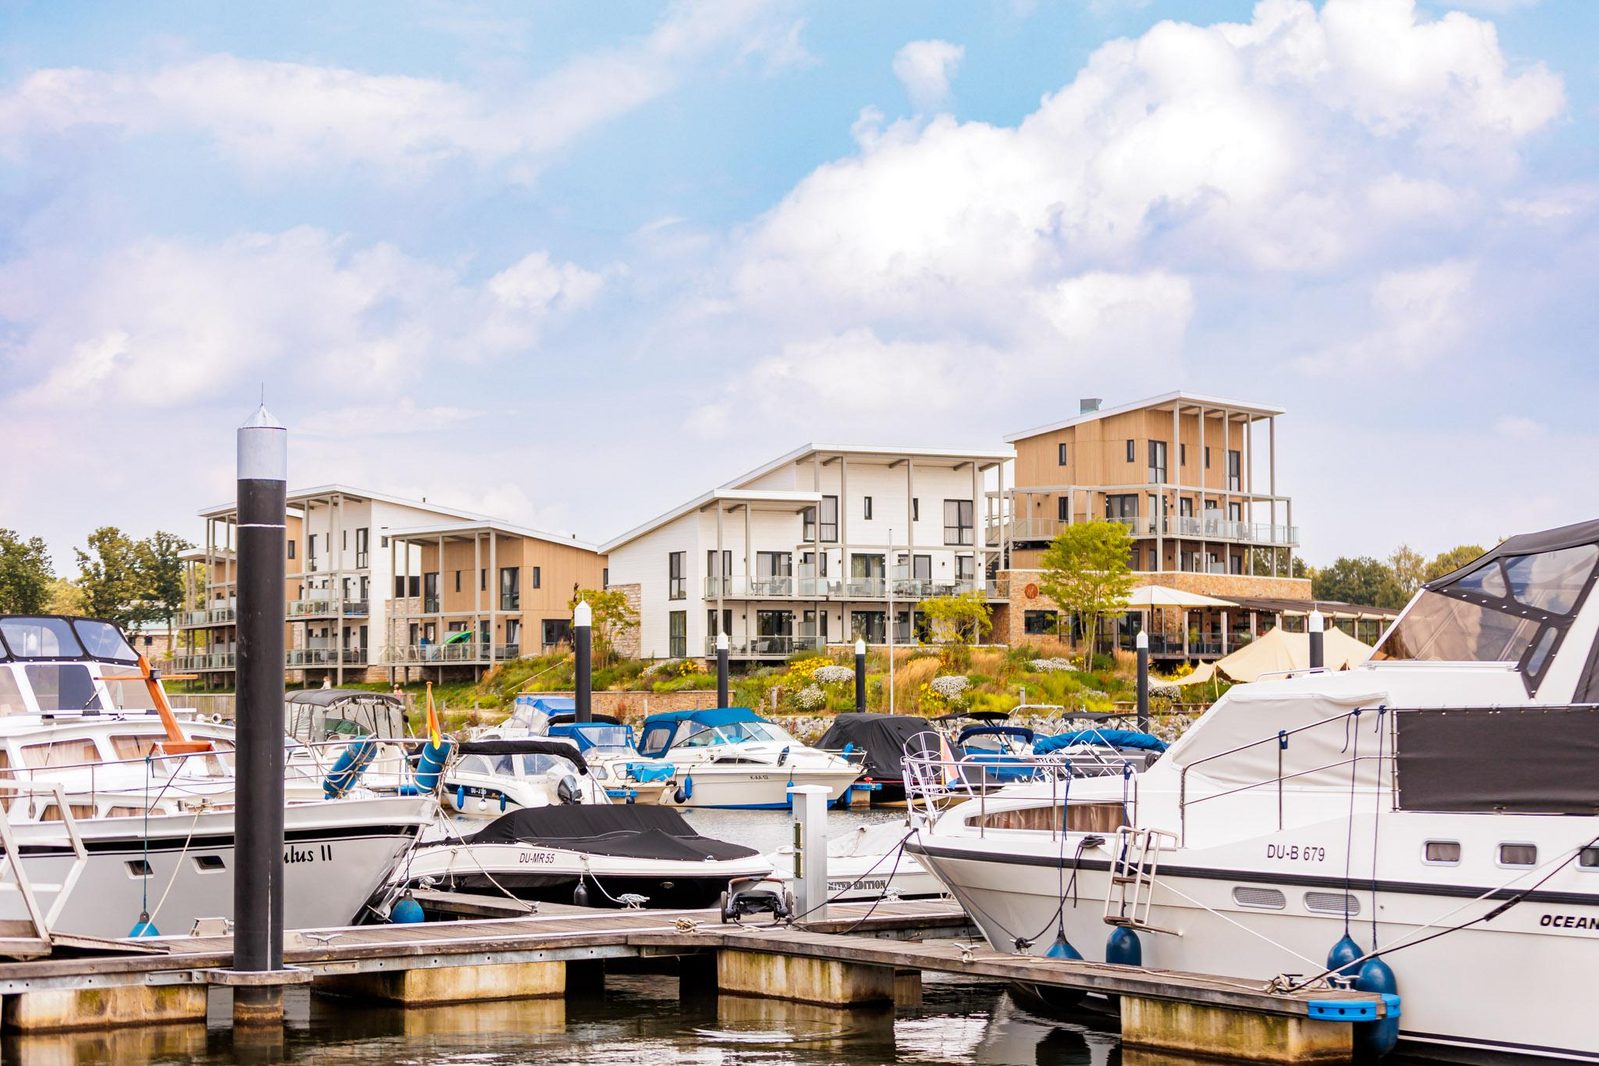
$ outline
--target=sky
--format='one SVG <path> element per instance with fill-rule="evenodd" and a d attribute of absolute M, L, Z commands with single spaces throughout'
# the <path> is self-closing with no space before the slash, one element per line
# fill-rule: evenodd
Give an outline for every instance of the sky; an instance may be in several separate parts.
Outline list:
<path fill-rule="evenodd" d="M 202 536 L 196 510 L 232 498 L 233 432 L 262 398 L 289 430 L 292 485 L 341 483 L 449 504 L 600 543 L 804 442 L 995 449 L 1009 433 L 1072 415 L 1085 395 L 1117 404 L 1177 389 L 1280 407 L 1278 476 L 1312 565 L 1409 544 L 1425 553 L 1592 517 L 1599 313 L 1599 5 L 1585 0 L 1353 0 L 812 3 L 790 0 L 683 3 L 77 3 L 0 1 L 0 527 L 47 538 L 61 572 L 95 526 Z"/>

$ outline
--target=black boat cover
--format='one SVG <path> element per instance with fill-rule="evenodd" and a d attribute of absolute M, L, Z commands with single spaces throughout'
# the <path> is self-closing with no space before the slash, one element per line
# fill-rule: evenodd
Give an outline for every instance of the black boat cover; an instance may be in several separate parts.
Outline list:
<path fill-rule="evenodd" d="M 457 748 L 461 755 L 504 755 L 543 754 L 563 757 L 574 763 L 580 773 L 589 774 L 589 767 L 575 744 L 557 740 L 530 737 L 526 738 L 462 741 Z"/>
<path fill-rule="evenodd" d="M 876 780 L 899 780 L 902 776 L 902 760 L 907 745 L 917 738 L 913 752 L 938 751 L 938 741 L 929 722 L 921 717 L 854 712 L 837 714 L 833 724 L 818 744 L 820 748 L 836 751 L 849 744 L 865 752 L 865 777 Z"/>
<path fill-rule="evenodd" d="M 1599 761 L 1599 708 L 1544 706 L 1483 709 L 1425 709 L 1396 711 L 1396 777 L 1399 809 L 1430 812 L 1494 812 L 1587 815 L 1599 814 L 1599 779 L 1593 772 Z"/>
<path fill-rule="evenodd" d="M 464 842 L 472 844 L 527 844 L 602 855 L 688 861 L 740 859 L 760 854 L 756 849 L 699 835 L 677 811 L 659 806 L 599 805 L 567 805 L 518 809 L 501 816 Z"/>

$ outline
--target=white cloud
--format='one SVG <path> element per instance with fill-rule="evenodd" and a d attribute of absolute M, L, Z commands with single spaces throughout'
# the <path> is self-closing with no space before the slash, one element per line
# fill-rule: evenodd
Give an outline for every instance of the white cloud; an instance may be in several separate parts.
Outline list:
<path fill-rule="evenodd" d="M 303 227 L 276 234 L 244 234 L 213 245 L 152 238 L 88 260 L 44 253 L 0 265 L 0 314 L 13 338 L 0 347 L 0 358 L 22 405 L 77 408 L 110 400 L 119 405 L 174 407 L 265 380 L 282 389 L 398 396 L 439 365 L 493 359 L 532 350 L 550 319 L 591 301 L 602 283 L 597 275 L 535 252 L 478 285 L 456 270 L 413 258 L 386 244 L 358 247 L 324 231 Z"/>
<path fill-rule="evenodd" d="M 529 179 L 556 152 L 589 130 L 667 93 L 717 49 L 751 39 L 749 47 L 777 62 L 797 62 L 798 30 L 772 38 L 763 2 L 748 0 L 738 3 L 676 4 L 647 37 L 626 46 L 582 55 L 524 88 L 477 89 L 439 79 L 215 54 L 137 73 L 58 67 L 36 71 L 0 100 L 0 153 L 21 154 L 36 140 L 82 128 L 100 128 L 134 137 L 173 130 L 198 131 L 212 138 L 222 151 L 250 166 L 275 170 L 369 164 L 386 179 L 405 179 L 451 158 L 465 158 L 480 166 L 505 165 L 516 179 Z"/>
<path fill-rule="evenodd" d="M 1330 348 L 1314 358 L 1299 361 L 1300 368 L 1311 374 L 1340 374 L 1350 369 L 1415 370 L 1443 356 L 1465 335 L 1473 319 L 1471 296 L 1476 264 L 1460 261 L 1447 261 L 1417 269 L 1386 272 L 1378 278 L 1370 293 L 1370 331 L 1355 341 Z"/>
<path fill-rule="evenodd" d="M 894 57 L 893 70 L 916 109 L 922 112 L 932 111 L 944 103 L 949 95 L 950 83 L 964 55 L 964 47 L 946 41 L 933 39 L 913 41 L 903 46 Z"/>
<path fill-rule="evenodd" d="M 1530 440 L 1540 438 L 1547 434 L 1547 427 L 1533 419 L 1522 416 L 1504 415 L 1495 420 L 1493 427 L 1495 434 L 1517 440 Z"/>

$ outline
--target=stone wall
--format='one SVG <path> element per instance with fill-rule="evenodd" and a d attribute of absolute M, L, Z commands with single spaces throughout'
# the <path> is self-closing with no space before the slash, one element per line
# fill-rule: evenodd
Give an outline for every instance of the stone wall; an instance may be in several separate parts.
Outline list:
<path fill-rule="evenodd" d="M 619 657 L 630 659 L 639 657 L 640 635 L 639 626 L 635 624 L 624 629 L 616 635 L 614 650 Z M 641 607 L 641 586 L 637 583 L 608 585 L 606 591 L 617 591 L 622 592 L 631 611 L 638 618 Z"/>

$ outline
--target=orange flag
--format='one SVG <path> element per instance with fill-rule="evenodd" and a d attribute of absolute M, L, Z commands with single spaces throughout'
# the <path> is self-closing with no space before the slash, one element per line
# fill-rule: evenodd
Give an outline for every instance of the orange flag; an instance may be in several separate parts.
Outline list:
<path fill-rule="evenodd" d="M 432 688 L 432 682 L 426 682 L 426 710 L 428 730 L 431 744 L 436 748 L 441 745 L 442 741 L 439 721 L 433 699 Z"/>

